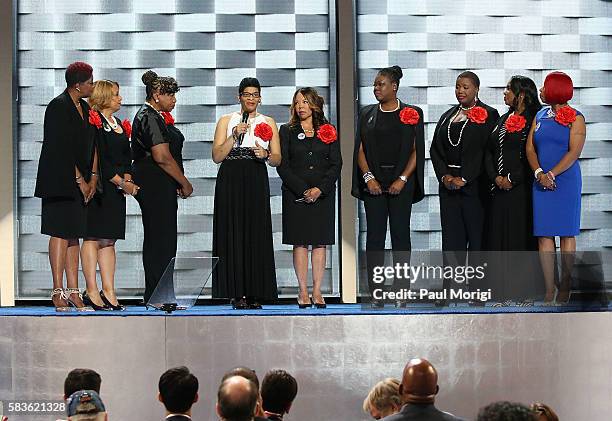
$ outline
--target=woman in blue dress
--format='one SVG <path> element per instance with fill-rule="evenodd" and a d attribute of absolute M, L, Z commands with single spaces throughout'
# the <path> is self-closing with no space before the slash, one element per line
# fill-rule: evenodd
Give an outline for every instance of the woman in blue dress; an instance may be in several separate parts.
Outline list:
<path fill-rule="evenodd" d="M 552 72 L 546 78 L 540 92 L 540 98 L 550 106 L 545 107 L 537 113 L 528 137 L 526 148 L 528 160 L 536 181 L 533 185 L 533 200 L 534 234 L 537 238 L 546 289 L 545 304 L 552 304 L 554 300 L 555 237 L 560 237 L 560 245 L 562 256 L 562 274 L 556 298 L 556 303 L 564 303 L 569 300 L 570 290 L 570 278 L 576 247 L 575 237 L 580 231 L 581 190 L 582 186 L 581 173 L 578 160 L 585 142 L 586 130 L 584 117 L 580 112 L 570 107 L 567 103 L 573 96 L 573 86 L 571 78 L 563 72 Z"/>

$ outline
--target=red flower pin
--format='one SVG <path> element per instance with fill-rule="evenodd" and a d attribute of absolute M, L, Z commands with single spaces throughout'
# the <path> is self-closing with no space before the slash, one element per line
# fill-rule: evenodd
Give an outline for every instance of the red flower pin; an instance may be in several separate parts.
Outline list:
<path fill-rule="evenodd" d="M 266 142 L 270 141 L 272 139 L 273 133 L 272 128 L 266 123 L 263 122 L 256 125 L 254 131 L 254 135 L 262 140 Z"/>
<path fill-rule="evenodd" d="M 322 142 L 326 144 L 330 144 L 337 140 L 337 133 L 335 127 L 328 123 L 320 126 L 317 132 L 317 136 Z"/>
<path fill-rule="evenodd" d="M 483 124 L 486 120 L 488 116 L 488 112 L 485 108 L 476 106 L 477 107 L 474 107 L 468 111 L 467 116 L 469 119 L 471 121 L 478 124 Z"/>
<path fill-rule="evenodd" d="M 102 121 L 99 114 L 95 111 L 92 109 L 90 109 L 88 119 L 89 123 L 97 128 L 102 128 Z"/>
<path fill-rule="evenodd" d="M 129 120 L 125 119 L 121 122 L 123 129 L 128 139 L 132 138 L 131 137 L 132 130 L 132 126 Z"/>
<path fill-rule="evenodd" d="M 575 110 L 569 106 L 562 107 L 556 112 L 555 119 L 559 124 L 566 126 L 570 126 L 576 119 L 577 114 Z"/>
<path fill-rule="evenodd" d="M 175 121 L 173 116 L 168 112 L 163 112 L 163 110 L 160 114 L 162 115 L 167 126 L 168 125 L 174 125 Z"/>
<path fill-rule="evenodd" d="M 524 116 L 512 114 L 513 115 L 509 116 L 505 123 L 506 130 L 509 132 L 518 132 L 522 130 L 525 126 L 526 124 L 526 120 Z"/>
<path fill-rule="evenodd" d="M 410 107 L 404 107 L 400 112 L 399 114 L 400 120 L 403 124 L 412 125 L 413 125 L 417 124 L 420 118 L 418 112 L 414 109 Z"/>

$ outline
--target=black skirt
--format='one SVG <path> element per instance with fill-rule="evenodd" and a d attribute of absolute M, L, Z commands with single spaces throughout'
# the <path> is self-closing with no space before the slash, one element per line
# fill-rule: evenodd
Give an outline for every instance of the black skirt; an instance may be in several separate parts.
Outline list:
<path fill-rule="evenodd" d="M 267 300 L 276 300 L 277 292 L 271 218 L 269 185 L 266 164 L 252 159 L 225 159 L 221 165 L 217 177 L 215 192 L 213 226 L 213 253 L 219 260 L 213 274 L 212 294 L 214 298 L 222 298 L 255 297 Z"/>
<path fill-rule="evenodd" d="M 125 197 L 119 189 L 110 181 L 104 181 L 104 188 L 103 193 L 95 195 L 88 205 L 87 222 L 87 237 L 99 239 L 125 239 L 126 203 Z"/>
<path fill-rule="evenodd" d="M 326 196 L 320 196 L 315 203 L 295 202 L 298 198 L 290 191 L 283 189 L 282 194 L 282 212 L 283 244 L 296 245 L 331 245 L 335 243 L 335 192 Z"/>
<path fill-rule="evenodd" d="M 84 238 L 87 233 L 87 217 L 88 211 L 87 207 L 84 203 L 81 193 L 75 183 L 75 194 L 73 198 L 61 197 L 42 198 L 41 226 L 41 233 L 54 237 L 66 239 Z"/>

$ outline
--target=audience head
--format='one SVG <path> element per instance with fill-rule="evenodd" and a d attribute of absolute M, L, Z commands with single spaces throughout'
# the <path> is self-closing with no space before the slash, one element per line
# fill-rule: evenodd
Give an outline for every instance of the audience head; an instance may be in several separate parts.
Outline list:
<path fill-rule="evenodd" d="M 81 390 L 95 390 L 99 395 L 101 383 L 101 377 L 95 370 L 78 368 L 69 372 L 64 383 L 64 399 L 66 399 L 74 393 Z"/>
<path fill-rule="evenodd" d="M 256 385 L 250 380 L 240 375 L 233 375 L 223 380 L 218 390 L 216 411 L 220 418 L 225 421 L 251 421 L 254 416 L 259 395 Z"/>
<path fill-rule="evenodd" d="M 480 79 L 474 72 L 468 71 L 464 71 L 458 75 L 456 80 L 455 91 L 456 98 L 460 105 L 464 107 L 471 107 L 475 105 L 478 99 L 478 95 L 480 84 Z"/>
<path fill-rule="evenodd" d="M 264 411 L 270 412 L 281 415 L 289 412 L 291 405 L 297 394 L 298 390 L 298 385 L 296 379 L 290 374 L 283 370 L 270 370 L 263 378 L 261 386 L 261 392 L 262 404 Z"/>
<path fill-rule="evenodd" d="M 399 380 L 392 378 L 386 378 L 375 385 L 368 394 L 363 403 L 363 410 L 375 419 L 380 419 L 399 411 L 401 407 L 401 397 L 399 392 L 400 382 Z"/>
<path fill-rule="evenodd" d="M 239 367 L 234 368 L 224 374 L 222 381 L 224 381 L 229 378 L 233 376 L 240 376 L 252 381 L 255 385 L 258 391 L 260 386 L 259 381 L 255 371 L 247 367 Z"/>
<path fill-rule="evenodd" d="M 542 403 L 536 402 L 531 405 L 531 411 L 535 412 L 537 421 L 559 421 L 557 414 L 547 405 Z"/>
<path fill-rule="evenodd" d="M 176 80 L 172 77 L 168 77 L 158 76 L 153 70 L 147 70 L 142 76 L 142 81 L 146 88 L 146 98 L 147 100 L 156 104 L 160 111 L 170 112 L 173 110 L 176 103 L 176 94 L 180 89 Z"/>
<path fill-rule="evenodd" d="M 477 421 L 538 421 L 538 418 L 532 410 L 523 404 L 505 401 L 501 401 L 492 403 L 481 409 L 478 414 Z"/>
<path fill-rule="evenodd" d="M 84 62 L 74 62 L 67 67 L 65 73 L 65 79 L 68 88 L 74 88 L 79 93 L 82 98 L 88 98 L 93 88 L 93 67 Z"/>
<path fill-rule="evenodd" d="M 103 421 L 107 420 L 107 416 L 103 402 L 96 391 L 92 390 L 80 390 L 70 395 L 70 396 L 67 400 L 67 413 L 69 421 Z"/>
<path fill-rule="evenodd" d="M 573 96 L 573 82 L 569 75 L 562 72 L 552 72 L 546 76 L 543 86 L 540 91 L 540 96 L 543 102 L 551 105 L 566 104 Z"/>
<path fill-rule="evenodd" d="M 168 413 L 181 414 L 189 413 L 193 404 L 198 401 L 198 389 L 199 385 L 198 380 L 189 370 L 187 367 L 182 366 L 180 367 L 172 368 L 163 373 L 159 380 L 159 393 L 158 397 L 159 401 L 163 403 Z"/>
<path fill-rule="evenodd" d="M 292 104 L 290 108 L 290 115 L 291 115 L 289 124 L 292 126 L 299 127 L 302 120 L 304 120 L 311 116 L 312 116 L 313 127 L 317 128 L 327 123 L 324 113 L 324 100 L 313 87 L 304 87 L 296 90 L 293 97 Z M 307 104 L 307 107 L 300 107 L 301 102 Z"/>
<path fill-rule="evenodd" d="M 378 102 L 385 102 L 395 100 L 397 96 L 397 91 L 399 88 L 400 80 L 403 76 L 402 70 L 399 66 L 395 65 L 390 67 L 384 68 L 379 71 L 374 81 L 374 94 Z"/>
<path fill-rule="evenodd" d="M 92 93 L 89 98 L 88 101 L 92 109 L 99 111 L 108 110 L 113 113 L 119 110 L 121 106 L 122 97 L 119 94 L 119 85 L 117 82 L 109 80 L 99 80 L 94 83 L 94 87 Z"/>
<path fill-rule="evenodd" d="M 519 75 L 516 75 L 511 77 L 504 92 L 504 97 L 505 103 L 509 106 L 511 111 L 517 110 L 521 101 L 522 101 L 525 109 L 524 114 L 527 120 L 530 121 L 534 118 L 536 113 L 541 109 L 541 105 L 538 96 L 537 88 L 533 80 L 527 77 Z"/>
<path fill-rule="evenodd" d="M 429 404 L 434 403 L 436 394 L 438 393 L 439 388 L 437 383 L 438 379 L 437 371 L 431 363 L 425 359 L 417 358 L 409 361 L 406 365 L 403 372 L 402 382 L 399 388 L 399 392 L 402 397 L 402 403 L 421 404 Z"/>

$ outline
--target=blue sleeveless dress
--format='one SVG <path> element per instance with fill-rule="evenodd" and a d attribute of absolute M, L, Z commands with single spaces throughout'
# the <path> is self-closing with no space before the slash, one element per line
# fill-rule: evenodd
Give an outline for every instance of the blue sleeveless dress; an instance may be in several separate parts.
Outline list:
<path fill-rule="evenodd" d="M 581 198 L 582 183 L 580 166 L 577 159 L 567 170 L 557 176 L 555 181 L 557 186 L 555 190 L 544 190 L 538 182 L 533 182 L 533 201 L 534 235 L 538 237 L 547 236 L 575 236 L 579 234 L 580 230 Z M 545 173 L 549 171 L 559 162 L 569 149 L 570 128 L 556 122 L 549 106 L 538 111 L 536 118 L 536 126 L 533 139 L 539 163 Z M 577 109 L 577 115 L 582 115 Z"/>

